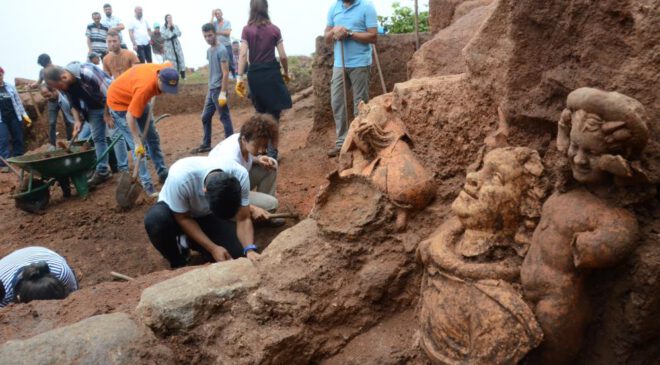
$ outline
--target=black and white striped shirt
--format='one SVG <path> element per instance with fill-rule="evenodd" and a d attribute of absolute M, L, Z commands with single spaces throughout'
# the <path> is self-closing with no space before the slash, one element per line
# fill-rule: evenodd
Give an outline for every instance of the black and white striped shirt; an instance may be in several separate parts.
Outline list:
<path fill-rule="evenodd" d="M 0 307 L 4 307 L 15 300 L 14 286 L 16 281 L 15 278 L 20 269 L 33 263 L 44 261 L 48 264 L 51 274 L 63 282 L 69 292 L 77 290 L 78 286 L 75 275 L 63 257 L 53 251 L 43 247 L 27 247 L 13 252 L 0 260 L 0 280 L 5 290 L 5 297 L 0 303 Z"/>
<path fill-rule="evenodd" d="M 91 41 L 91 47 L 94 52 L 101 54 L 105 54 L 107 51 L 107 45 L 106 41 L 107 35 L 109 28 L 101 23 L 98 26 L 94 23 L 92 23 L 87 26 L 86 35 Z"/>

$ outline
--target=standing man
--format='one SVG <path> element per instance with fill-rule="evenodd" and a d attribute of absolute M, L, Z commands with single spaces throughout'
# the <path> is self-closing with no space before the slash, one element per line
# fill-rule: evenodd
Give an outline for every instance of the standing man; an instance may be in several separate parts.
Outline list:
<path fill-rule="evenodd" d="M 169 63 L 163 64 L 141 64 L 133 67 L 114 80 L 108 91 L 108 105 L 117 129 L 124 137 L 130 150 L 134 151 L 135 155 L 144 156 L 146 151 L 139 132 L 144 130 L 148 119 L 152 117 L 151 109 L 152 105 L 151 99 L 163 92 L 175 94 L 177 90 L 179 79 L 178 72 L 171 67 Z M 164 183 L 168 176 L 168 172 L 160 146 L 160 139 L 154 123 L 151 119 L 144 138 L 148 146 L 148 151 L 161 183 Z M 146 194 L 154 198 L 157 194 L 151 180 L 145 159 L 141 159 L 139 170 L 141 181 Z M 118 154 L 118 161 L 122 160 Z"/>
<path fill-rule="evenodd" d="M 135 9 L 135 17 L 131 22 L 129 26 L 129 33 L 131 41 L 132 42 L 134 51 L 136 52 L 141 63 L 151 63 L 152 59 L 151 48 L 150 44 L 152 31 L 150 26 L 147 21 L 143 17 L 143 12 L 142 7 L 138 6 Z"/>
<path fill-rule="evenodd" d="M 93 22 L 87 26 L 86 34 L 88 50 L 88 54 L 94 52 L 102 59 L 107 52 L 106 38 L 109 28 L 101 23 L 101 15 L 97 12 L 92 13 L 92 18 Z"/>
<path fill-rule="evenodd" d="M 372 2 L 368 0 L 337 0 L 330 8 L 324 36 L 327 42 L 335 42 L 333 75 L 331 85 L 331 101 L 336 128 L 337 139 L 334 147 L 328 150 L 327 155 L 332 158 L 338 155 L 346 137 L 349 123 L 346 119 L 344 87 L 342 75 L 344 66 L 347 80 L 352 86 L 353 96 L 354 115 L 357 116 L 358 110 L 357 106 L 360 101 L 368 102 L 370 68 L 372 61 L 372 53 L 371 44 L 377 43 L 377 29 L 378 25 L 376 11 Z M 344 50 L 345 64 L 342 64 L 342 45 Z"/>
<path fill-rule="evenodd" d="M 146 230 L 152 244 L 169 262 L 172 268 L 178 268 L 186 265 L 190 248 L 200 252 L 212 261 L 222 261 L 246 256 L 252 260 L 258 258 L 257 248 L 254 244 L 254 231 L 250 214 L 249 202 L 249 180 L 248 173 L 243 166 L 230 159 L 220 160 L 209 157 L 189 157 L 180 160 L 173 164 L 170 176 L 163 187 L 157 204 L 148 211 L 144 220 Z"/>
<path fill-rule="evenodd" d="M 52 110 L 49 108 L 48 112 L 49 130 L 49 141 L 50 145 L 49 148 L 54 150 L 56 145 L 57 125 L 57 120 L 60 108 L 64 117 L 66 137 L 67 140 L 71 140 L 73 133 L 73 128 L 75 121 L 71 113 L 70 105 L 67 99 L 59 91 L 44 84 L 41 86 L 40 91 L 42 97 L 50 103 L 56 103 L 59 108 Z"/>
<path fill-rule="evenodd" d="M 113 31 L 117 32 L 120 42 L 121 48 L 125 49 L 127 48 L 122 36 L 122 31 L 126 28 L 122 22 L 119 18 L 112 15 L 112 6 L 107 3 L 103 6 L 105 16 L 102 20 L 101 23 L 108 28 L 108 32 Z"/>
<path fill-rule="evenodd" d="M 231 36 L 232 28 L 230 21 L 223 18 L 223 12 L 219 9 L 215 9 L 212 16 L 211 21 L 213 23 L 218 40 L 219 44 L 226 48 L 228 54 L 229 62 L 229 69 L 235 79 L 236 73 L 236 68 L 234 68 L 234 61 L 233 57 Z"/>
<path fill-rule="evenodd" d="M 52 61 L 49 55 L 44 53 L 38 56 L 37 62 L 42 68 L 39 73 L 38 81 L 35 82 L 28 86 L 32 89 L 37 89 L 44 81 L 44 72 L 47 67 L 52 66 Z M 49 123 L 57 123 L 52 121 L 53 115 L 56 120 L 58 113 L 59 115 L 60 108 L 59 104 L 55 101 L 51 100 L 47 100 L 47 107 L 49 118 Z M 55 132 L 51 126 L 50 130 L 49 137 L 50 144 L 49 149 L 53 150 L 57 147 L 55 146 L 56 140 Z"/>
<path fill-rule="evenodd" d="M 190 152 L 194 154 L 209 152 L 211 149 L 212 118 L 217 110 L 224 128 L 225 139 L 233 134 L 233 128 L 227 100 L 227 92 L 229 68 L 229 58 L 225 47 L 219 44 L 216 36 L 214 24 L 208 23 L 201 27 L 205 41 L 211 46 L 207 51 L 207 59 L 209 63 L 209 87 L 202 116 L 203 130 L 203 140 L 200 146 Z"/>
<path fill-rule="evenodd" d="M 108 54 L 103 58 L 103 70 L 113 78 L 116 78 L 136 64 L 138 64 L 139 60 L 135 53 L 121 47 L 119 34 L 115 31 L 109 31 L 107 37 Z"/>
<path fill-rule="evenodd" d="M 107 93 L 111 80 L 108 75 L 96 66 L 90 63 L 82 64 L 78 62 L 72 62 L 64 68 L 57 66 L 49 66 L 45 71 L 45 79 L 48 86 L 63 92 L 71 104 L 73 117 L 75 121 L 73 134 L 77 135 L 81 130 L 84 119 L 90 123 L 98 163 L 95 172 L 88 182 L 92 187 L 109 180 L 111 174 L 108 162 L 108 156 L 101 156 L 107 148 L 106 133 L 106 124 L 104 114 L 105 110 Z"/>

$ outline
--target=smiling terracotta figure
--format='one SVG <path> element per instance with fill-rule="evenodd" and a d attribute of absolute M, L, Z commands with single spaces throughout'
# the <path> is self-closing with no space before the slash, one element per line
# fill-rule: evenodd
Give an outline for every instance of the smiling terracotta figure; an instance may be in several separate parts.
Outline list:
<path fill-rule="evenodd" d="M 522 258 L 528 246 L 530 237 L 538 221 L 545 190 L 544 168 L 537 152 L 527 147 L 507 147 L 495 149 L 486 154 L 478 171 L 468 173 L 463 189 L 452 205 L 452 210 L 457 216 L 449 219 L 428 239 L 421 243 L 418 252 L 425 269 L 423 281 L 420 318 L 422 347 L 433 362 L 441 364 L 515 364 L 541 341 L 542 334 L 532 312 L 514 286 L 519 280 Z"/>
<path fill-rule="evenodd" d="M 566 155 L 575 187 L 565 193 L 554 193 L 544 205 L 541 220 L 534 233 L 531 246 L 520 271 L 525 297 L 531 304 L 544 333 L 544 341 L 533 356 L 534 364 L 570 364 L 579 351 L 591 310 L 585 291 L 586 279 L 592 269 L 610 267 L 622 262 L 637 244 L 638 224 L 634 215 L 611 199 L 614 184 L 634 181 L 639 172 L 635 166 L 648 140 L 648 131 L 644 118 L 644 109 L 639 102 L 622 94 L 581 87 L 568 95 L 567 108 L 560 117 L 557 148 Z"/>

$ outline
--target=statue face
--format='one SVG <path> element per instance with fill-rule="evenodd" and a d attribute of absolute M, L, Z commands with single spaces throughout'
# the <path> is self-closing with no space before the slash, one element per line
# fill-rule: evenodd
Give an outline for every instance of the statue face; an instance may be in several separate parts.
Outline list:
<path fill-rule="evenodd" d="M 580 183 L 588 185 L 600 183 L 606 179 L 608 174 L 599 167 L 598 161 L 601 156 L 606 153 L 606 144 L 601 134 L 597 132 L 591 132 L 579 127 L 579 125 L 574 125 L 570 133 L 570 144 L 567 153 L 573 177 Z"/>
<path fill-rule="evenodd" d="M 483 167 L 478 171 L 467 174 L 466 182 L 463 189 L 452 205 L 453 210 L 467 229 L 482 230 L 506 230 L 515 229 L 518 223 L 517 219 L 522 192 L 516 178 L 522 174 L 522 168 L 512 156 L 501 150 L 494 150 L 485 156 Z"/>

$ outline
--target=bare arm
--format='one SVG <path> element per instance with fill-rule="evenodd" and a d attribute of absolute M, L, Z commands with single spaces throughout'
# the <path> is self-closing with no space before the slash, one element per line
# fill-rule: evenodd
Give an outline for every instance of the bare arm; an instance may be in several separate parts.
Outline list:
<path fill-rule="evenodd" d="M 221 92 L 226 92 L 228 88 L 229 74 L 229 68 L 228 63 L 227 61 L 223 61 L 222 63 L 221 61 L 221 69 L 223 74 L 221 86 Z"/>
<path fill-rule="evenodd" d="M 618 209 L 601 212 L 595 216 L 593 229 L 575 234 L 571 246 L 573 253 L 573 257 L 574 265 L 578 268 L 601 268 L 613 266 L 625 257 L 629 252 L 633 250 L 637 242 L 638 234 L 638 224 L 634 216 L 627 212 L 621 209 Z"/>
<path fill-rule="evenodd" d="M 242 76 L 245 73 L 247 64 L 248 48 L 249 47 L 247 41 L 243 40 L 241 43 L 241 46 L 239 56 L 238 70 L 238 74 Z"/>
<path fill-rule="evenodd" d="M 335 29 L 331 26 L 326 26 L 324 33 L 324 37 L 327 43 L 329 43 L 333 41 L 334 39 L 334 34 L 333 29 Z"/>
<path fill-rule="evenodd" d="M 354 40 L 361 43 L 368 44 L 376 44 L 377 42 L 377 28 L 370 28 L 365 32 L 354 32 L 350 38 L 352 40 Z"/>
<path fill-rule="evenodd" d="M 134 31 L 131 29 L 130 28 L 129 33 L 130 39 L 133 45 L 134 49 L 138 48 L 137 47 L 137 44 L 134 37 Z"/>
<path fill-rule="evenodd" d="M 116 25 L 113 29 L 114 29 L 119 32 L 123 31 L 125 28 L 124 24 L 122 23 L 120 23 Z"/>
<path fill-rule="evenodd" d="M 228 252 L 222 247 L 214 243 L 203 231 L 196 221 L 186 213 L 174 213 L 174 217 L 184 233 L 194 241 L 204 248 L 208 252 L 211 254 L 216 261 L 223 261 L 231 258 Z"/>
<path fill-rule="evenodd" d="M 288 61 L 284 46 L 283 41 L 282 41 L 277 44 L 277 50 L 282 67 L 285 75 L 289 75 Z"/>
<path fill-rule="evenodd" d="M 86 40 L 87 40 L 88 53 L 92 51 L 91 42 L 91 38 L 89 37 L 88 36 Z"/>
<path fill-rule="evenodd" d="M 244 248 L 254 243 L 254 231 L 252 222 L 251 218 L 250 207 L 248 206 L 242 206 L 239 210 L 236 217 L 237 227 L 237 235 L 241 243 Z M 247 253 L 247 257 L 252 260 L 259 256 L 255 251 L 250 251 Z"/>

